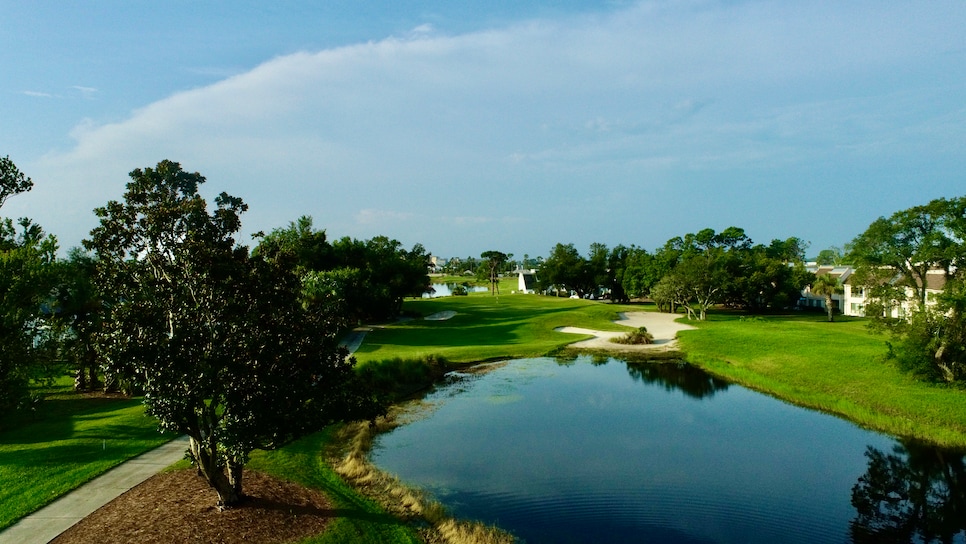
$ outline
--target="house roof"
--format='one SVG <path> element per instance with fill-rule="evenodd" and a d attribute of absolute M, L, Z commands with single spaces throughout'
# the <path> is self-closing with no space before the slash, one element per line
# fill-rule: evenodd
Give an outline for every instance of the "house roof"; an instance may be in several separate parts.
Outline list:
<path fill-rule="evenodd" d="M 825 275 L 829 275 L 833 278 L 841 280 L 844 284 L 847 280 L 850 275 L 851 277 L 852 269 L 850 266 L 826 266 L 819 266 L 814 272 L 816 276 Z"/>

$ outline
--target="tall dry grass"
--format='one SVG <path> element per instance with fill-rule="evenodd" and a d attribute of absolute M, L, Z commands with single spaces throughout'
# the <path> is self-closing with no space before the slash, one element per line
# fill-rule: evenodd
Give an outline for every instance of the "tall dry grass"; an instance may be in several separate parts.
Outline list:
<path fill-rule="evenodd" d="M 425 525 L 420 530 L 421 535 L 429 544 L 509 544 L 517 541 L 513 536 L 497 528 L 477 522 L 453 519 L 439 502 L 431 500 L 422 492 L 406 485 L 396 477 L 382 471 L 370 462 L 368 456 L 377 435 L 391 430 L 402 424 L 401 408 L 394 406 L 386 416 L 379 418 L 375 423 L 361 422 L 345 425 L 340 438 L 341 449 L 330 453 L 334 457 L 329 461 L 337 473 L 361 493 L 375 500 L 391 513 L 409 521 Z"/>

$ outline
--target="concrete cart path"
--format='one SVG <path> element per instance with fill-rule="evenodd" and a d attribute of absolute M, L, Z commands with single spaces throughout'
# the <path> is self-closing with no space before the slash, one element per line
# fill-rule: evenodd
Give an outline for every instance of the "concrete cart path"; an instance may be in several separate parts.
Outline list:
<path fill-rule="evenodd" d="M 188 438 L 183 436 L 121 464 L 63 496 L 37 511 L 23 518 L 15 524 L 0 532 L 0 544 L 45 544 L 99 508 L 160 471 L 183 458 L 188 445 Z"/>

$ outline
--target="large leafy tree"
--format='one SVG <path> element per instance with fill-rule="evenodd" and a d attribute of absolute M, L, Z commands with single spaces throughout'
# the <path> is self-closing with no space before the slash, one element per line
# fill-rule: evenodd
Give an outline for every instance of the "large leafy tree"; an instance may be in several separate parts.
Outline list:
<path fill-rule="evenodd" d="M 420 296 L 429 289 L 428 265 L 430 257 L 420 243 L 407 251 L 395 240 L 380 235 L 367 241 L 345 237 L 329 244 L 324 230 L 314 230 L 312 217 L 302 216 L 296 221 L 263 236 L 253 253 L 260 256 L 292 260 L 303 283 L 305 302 L 310 305 L 320 305 L 344 318 L 344 323 L 366 320 L 382 320 L 394 317 L 401 312 L 403 299 L 408 296 Z"/>
<path fill-rule="evenodd" d="M 888 218 L 880 217 L 850 244 L 850 259 L 859 266 L 851 280 L 865 288 L 869 301 L 866 311 L 874 328 L 884 328 L 892 332 L 891 355 L 901 367 L 925 378 L 952 382 L 966 380 L 966 350 L 962 348 L 966 335 L 966 291 L 963 286 L 966 261 L 966 197 L 948 199 L 940 198 L 923 205 L 896 212 Z M 940 276 L 946 284 L 939 295 L 930 300 L 930 277 Z M 891 319 L 891 309 L 898 306 L 909 309 L 900 319 Z"/>
<path fill-rule="evenodd" d="M 538 280 L 543 290 L 556 289 L 556 290 L 573 291 L 581 298 L 595 289 L 595 279 L 588 262 L 579 252 L 573 244 L 566 244 L 557 243 L 539 269 Z"/>
<path fill-rule="evenodd" d="M 95 339 L 102 326 L 104 313 L 103 298 L 94 284 L 94 276 L 96 261 L 94 256 L 80 248 L 73 248 L 68 253 L 67 260 L 59 260 L 56 267 L 57 281 L 54 290 L 54 299 L 55 305 L 51 324 L 57 333 L 60 343 L 61 355 L 74 370 L 76 390 L 92 390 L 99 387 L 99 363 L 95 347 Z"/>
<path fill-rule="evenodd" d="M 182 170 L 178 163 L 163 160 L 154 168 L 133 170 L 122 201 L 113 201 L 95 211 L 100 223 L 83 244 L 97 255 L 96 285 L 110 305 L 97 346 L 109 369 L 124 376 L 143 392 L 148 412 L 159 419 L 161 428 L 190 436 L 189 456 L 218 495 L 219 505 L 228 507 L 241 501 L 243 468 L 254 448 L 272 449 L 332 422 L 358 416 L 373 416 L 379 406 L 358 387 L 351 359 L 338 347 L 330 315 L 306 310 L 294 261 L 281 254 L 275 258 L 254 257 L 234 240 L 247 206 L 239 199 L 223 193 L 216 198 L 213 212 L 198 191 L 205 178 Z"/>
<path fill-rule="evenodd" d="M 881 292 L 884 287 L 891 287 L 911 291 L 913 305 L 920 309 L 925 307 L 927 299 L 927 275 L 931 270 L 942 269 L 949 275 L 963 258 L 961 254 L 962 236 L 957 241 L 950 232 L 960 221 L 966 201 L 965 197 L 949 200 L 943 198 L 934 200 L 925 205 L 917 206 L 897 212 L 888 218 L 880 217 L 850 243 L 849 259 L 857 268 L 855 280 L 863 283 L 869 287 L 872 293 Z M 898 280 L 887 284 L 882 281 L 881 273 L 887 273 Z"/>
<path fill-rule="evenodd" d="M 48 300 L 53 283 L 52 265 L 57 248 L 56 238 L 45 234 L 39 225 L 26 218 L 21 218 L 15 223 L 11 218 L 0 219 L 0 414 L 23 404 L 28 398 L 28 385 L 31 379 L 50 377 L 50 367 L 43 363 L 51 361 L 50 342 L 45 341 L 48 335 L 44 322 L 51 312 Z M 10 197 L 31 190 L 33 181 L 20 171 L 8 157 L 0 158 L 0 206 Z"/>

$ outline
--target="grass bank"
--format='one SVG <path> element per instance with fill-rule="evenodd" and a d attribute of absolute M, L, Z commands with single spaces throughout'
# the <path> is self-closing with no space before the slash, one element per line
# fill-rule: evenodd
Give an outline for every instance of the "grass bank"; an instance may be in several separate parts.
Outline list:
<path fill-rule="evenodd" d="M 921 382 L 899 371 L 885 360 L 886 337 L 868 334 L 864 320 L 843 318 L 829 324 L 822 316 L 813 314 L 743 318 L 736 314 L 715 313 L 705 323 L 694 323 L 699 329 L 680 333 L 679 344 L 688 361 L 713 373 L 751 388 L 800 405 L 845 417 L 865 427 L 895 435 L 920 439 L 946 446 L 966 447 L 966 390 Z"/>
<path fill-rule="evenodd" d="M 332 467 L 324 453 L 330 449 L 337 438 L 335 428 L 311 435 L 275 451 L 254 451 L 247 468 L 259 471 L 312 488 L 320 490 L 332 500 L 335 516 L 323 534 L 301 541 L 304 544 L 366 544 L 370 543 L 401 544 L 415 544 L 423 541 L 418 534 L 404 519 L 389 513 L 375 501 L 355 492 Z"/>
<path fill-rule="evenodd" d="M 355 355 L 361 367 L 370 362 L 390 359 L 413 360 L 440 358 L 453 363 L 469 363 L 512 357 L 534 357 L 551 353 L 587 336 L 554 332 L 557 327 L 571 326 L 610 331 L 629 330 L 611 322 L 619 318 L 618 312 L 644 310 L 643 306 L 602 304 L 588 301 L 520 294 L 504 294 L 493 296 L 487 293 L 477 293 L 466 296 L 406 300 L 403 309 L 409 315 L 426 317 L 442 312 L 456 312 L 452 318 L 444 320 L 426 320 L 420 318 L 373 328 Z"/>
<path fill-rule="evenodd" d="M 18 519 L 53 501 L 60 496 L 127 460 L 164 443 L 174 437 L 158 434 L 156 420 L 146 416 L 140 399 L 112 398 L 75 394 L 66 381 L 53 388 L 39 391 L 45 398 L 33 412 L 14 414 L 5 423 L 5 430 L 0 435 L 0 529 L 10 526 Z"/>

